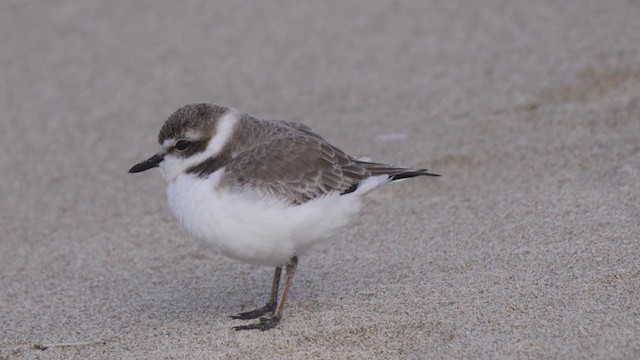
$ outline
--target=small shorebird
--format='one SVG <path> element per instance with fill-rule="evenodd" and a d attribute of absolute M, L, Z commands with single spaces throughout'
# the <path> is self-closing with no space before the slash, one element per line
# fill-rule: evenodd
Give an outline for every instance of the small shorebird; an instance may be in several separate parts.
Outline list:
<path fill-rule="evenodd" d="M 136 173 L 159 166 L 168 184 L 167 191 L 169 205 L 173 213 L 193 239 L 228 257 L 247 263 L 275 267 L 270 298 L 266 305 L 258 309 L 231 316 L 236 319 L 253 319 L 260 318 L 258 322 L 233 328 L 237 330 L 259 329 L 266 330 L 275 327 L 282 318 L 284 307 L 300 255 L 304 254 L 313 244 L 332 238 L 340 228 L 349 223 L 360 209 L 363 195 L 381 185 L 417 176 L 439 176 L 422 169 L 400 167 L 360 160 L 345 153 L 302 124 L 276 120 L 261 120 L 228 107 L 209 103 L 185 105 L 171 115 L 161 128 L 158 139 L 161 148 L 158 153 L 132 167 L 128 172 Z M 278 303 L 278 291 L 283 265 L 286 269 L 284 289 Z"/>

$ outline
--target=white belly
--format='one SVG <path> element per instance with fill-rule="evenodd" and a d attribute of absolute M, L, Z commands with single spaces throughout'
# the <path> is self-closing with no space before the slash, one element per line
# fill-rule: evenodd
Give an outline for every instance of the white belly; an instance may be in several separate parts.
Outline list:
<path fill-rule="evenodd" d="M 230 194 L 215 189 L 223 172 L 222 168 L 206 179 L 198 178 L 192 175 L 181 175 L 169 183 L 167 190 L 169 204 L 172 211 L 192 238 L 228 257 L 241 261 L 258 265 L 274 266 L 286 264 L 293 255 L 301 255 L 315 243 L 335 236 L 337 230 L 348 223 L 357 213 L 361 206 L 361 199 L 359 191 L 347 195 L 331 194 L 297 206 L 291 206 L 271 198 L 258 199 L 250 194 Z"/>

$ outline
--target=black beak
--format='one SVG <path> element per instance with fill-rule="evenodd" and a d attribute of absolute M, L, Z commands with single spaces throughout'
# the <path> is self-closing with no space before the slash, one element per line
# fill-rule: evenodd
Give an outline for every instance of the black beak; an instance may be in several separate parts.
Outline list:
<path fill-rule="evenodd" d="M 156 167 L 160 166 L 159 165 L 163 160 L 164 155 L 162 154 L 156 154 L 154 155 L 148 159 L 133 166 L 128 172 L 131 173 L 136 173 L 140 172 Z"/>

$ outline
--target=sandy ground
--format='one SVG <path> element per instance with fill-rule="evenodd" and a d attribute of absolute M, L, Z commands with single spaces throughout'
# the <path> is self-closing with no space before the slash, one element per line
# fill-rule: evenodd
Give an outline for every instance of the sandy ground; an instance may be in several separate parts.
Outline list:
<path fill-rule="evenodd" d="M 0 359 L 215 358 L 640 358 L 640 1 L 631 0 L 583 1 L 529 0 L 313 2 L 283 1 L 97 1 L 65 0 L 57 1 L 2 1 L 0 14 Z M 226 316 L 264 303 L 273 270 L 236 263 L 194 245 L 168 212 L 164 182 L 156 170 L 136 176 L 125 173 L 131 165 L 156 151 L 156 134 L 166 117 L 181 105 L 198 101 L 220 102 L 259 116 L 304 122 L 350 153 L 382 161 L 431 169 L 445 176 L 408 181 L 370 194 L 364 214 L 335 241 L 302 258 L 283 324 L 269 332 L 234 332 L 230 327 L 243 324 Z"/>

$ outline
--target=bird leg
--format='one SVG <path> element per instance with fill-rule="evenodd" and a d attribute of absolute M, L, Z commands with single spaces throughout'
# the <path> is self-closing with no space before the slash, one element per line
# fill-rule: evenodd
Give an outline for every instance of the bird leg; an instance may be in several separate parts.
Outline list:
<path fill-rule="evenodd" d="M 259 322 L 244 326 L 240 326 L 234 327 L 235 331 L 244 330 L 259 329 L 263 331 L 273 328 L 278 325 L 279 322 L 282 318 L 283 312 L 289 289 L 291 285 L 298 262 L 298 257 L 294 255 L 286 266 L 285 283 L 280 301 L 277 305 L 277 309 L 273 315 L 269 317 L 261 317 Z"/>
<path fill-rule="evenodd" d="M 245 312 L 235 315 L 230 316 L 231 318 L 236 319 L 241 319 L 243 320 L 259 318 L 259 317 L 268 313 L 273 313 L 276 309 L 279 284 L 281 276 L 282 266 L 276 267 L 272 283 L 271 295 L 267 303 L 262 307 L 251 311 Z"/>

